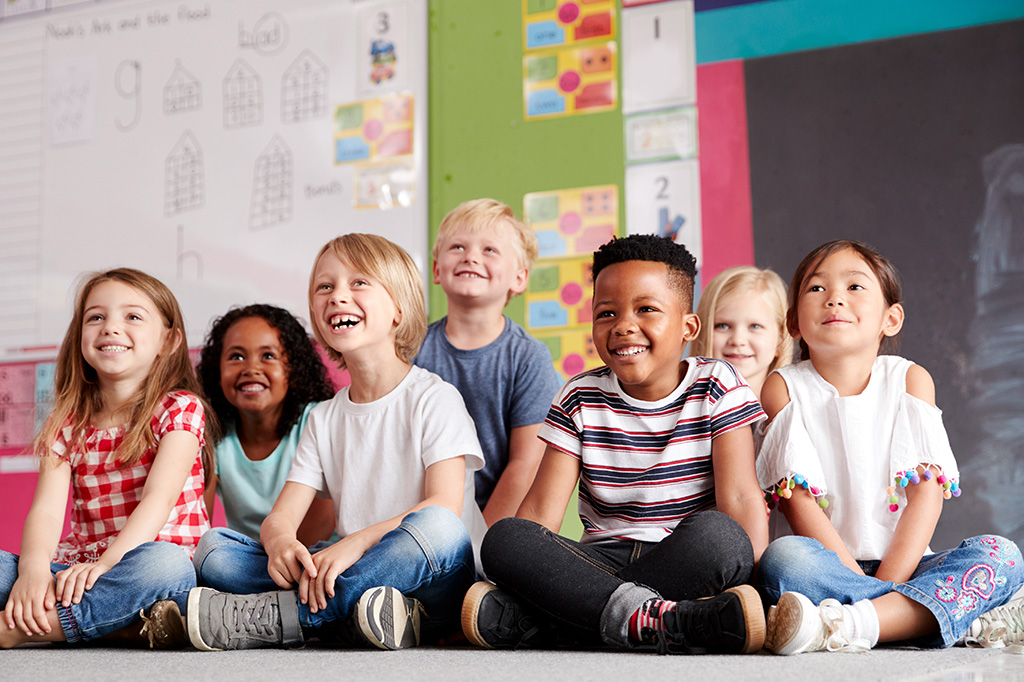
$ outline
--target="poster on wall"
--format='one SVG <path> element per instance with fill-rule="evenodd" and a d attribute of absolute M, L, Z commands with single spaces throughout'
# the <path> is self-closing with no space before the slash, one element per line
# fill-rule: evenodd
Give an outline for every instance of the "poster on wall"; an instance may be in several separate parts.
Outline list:
<path fill-rule="evenodd" d="M 684 244 L 697 260 L 698 268 L 702 265 L 702 244 L 699 165 L 695 159 L 683 161 L 632 165 L 626 169 L 626 217 L 628 234 L 648 233 L 669 237 L 678 243 Z"/>
<path fill-rule="evenodd" d="M 569 45 L 579 42 L 601 39 L 607 40 L 614 37 L 615 27 L 615 0 L 563 0 L 522 0 L 523 51 Z"/>
<path fill-rule="evenodd" d="M 607 43 L 549 51 L 541 51 L 524 55 L 523 62 L 524 113 L 526 119 L 554 118 L 579 114 L 603 112 L 615 109 L 618 104 L 617 87 L 616 42 Z"/>
<path fill-rule="evenodd" d="M 537 234 L 539 245 L 539 258 L 533 269 L 525 296 L 526 329 L 549 347 L 557 370 L 566 378 L 602 364 L 594 349 L 591 336 L 593 283 L 591 270 L 592 252 L 618 234 L 619 198 L 616 184 L 530 193 L 524 196 L 524 217 Z"/>
<path fill-rule="evenodd" d="M 625 10 L 622 14 L 622 46 L 623 50 L 622 83 L 623 112 L 628 113 L 693 104 L 696 100 L 696 59 L 694 29 L 694 8 L 692 0 L 677 0 L 673 2 L 646 5 Z"/>

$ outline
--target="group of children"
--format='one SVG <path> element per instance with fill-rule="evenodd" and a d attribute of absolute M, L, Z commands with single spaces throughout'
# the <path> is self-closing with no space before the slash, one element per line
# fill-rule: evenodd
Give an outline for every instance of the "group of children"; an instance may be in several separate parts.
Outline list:
<path fill-rule="evenodd" d="M 267 304 L 233 309 L 213 323 L 196 373 L 189 360 L 181 311 L 166 285 L 127 267 L 94 274 L 83 283 L 57 362 L 54 408 L 33 444 L 40 461 L 38 487 L 24 528 L 21 555 L 0 552 L 0 648 L 31 641 L 105 641 L 215 650 L 325 643 L 393 649 L 464 638 L 479 647 L 600 646 L 687 654 L 866 650 L 880 642 L 996 646 L 1024 642 L 1024 602 L 1011 600 L 1024 583 L 1021 553 L 1011 540 L 983 534 L 937 554 L 928 547 L 944 500 L 960 495 L 959 475 L 925 369 L 881 352 L 899 334 L 904 318 L 899 277 L 888 259 L 862 243 L 841 239 L 819 246 L 799 264 L 788 291 L 776 273 L 747 267 L 729 269 L 712 280 L 693 313 L 695 261 L 683 245 L 649 234 L 611 240 L 593 254 L 593 344 L 604 365 L 560 383 L 547 348 L 502 313 L 510 298 L 525 291 L 538 244 L 533 232 L 502 203 L 484 198 L 458 206 L 442 222 L 433 251 L 432 279 L 448 296 L 447 316 L 427 326 L 421 275 L 407 252 L 378 235 L 346 234 L 327 243 L 314 258 L 308 293 L 312 333 L 331 361 L 348 371 L 350 384 L 335 393 L 314 343 L 291 313 Z M 577 542 L 557 534 L 576 487 L 584 536 Z M 223 501 L 228 528 L 209 528 L 215 491 Z M 69 487 L 73 501 L 70 535 L 60 539 Z"/>

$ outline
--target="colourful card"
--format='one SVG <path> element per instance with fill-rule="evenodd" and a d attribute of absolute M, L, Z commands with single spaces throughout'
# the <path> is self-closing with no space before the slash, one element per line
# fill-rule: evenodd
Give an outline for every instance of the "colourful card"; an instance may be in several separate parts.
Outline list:
<path fill-rule="evenodd" d="M 525 55 L 523 59 L 524 100 L 525 118 L 530 119 L 564 116 L 613 110 L 617 107 L 616 45 L 613 41 L 589 46 L 545 51 Z"/>
<path fill-rule="evenodd" d="M 594 346 L 590 328 L 545 332 L 535 332 L 537 338 L 549 347 L 556 369 L 565 380 L 581 372 L 600 367 L 603 363 Z"/>
<path fill-rule="evenodd" d="M 525 296 L 526 310 L 526 327 L 531 330 L 552 329 L 585 326 L 590 326 L 592 319 L 592 295 L 591 256 L 539 262 L 533 269 Z"/>
<path fill-rule="evenodd" d="M 615 2 L 611 0 L 522 0 L 523 22 L 523 42 L 524 50 L 571 45 L 578 42 L 601 39 L 606 40 L 613 38 L 615 33 Z"/>
<path fill-rule="evenodd" d="M 527 194 L 524 198 L 525 217 L 538 236 L 540 258 L 554 258 L 566 256 L 584 255 L 588 256 L 618 233 L 618 188 L 615 184 Z"/>
<path fill-rule="evenodd" d="M 410 154 L 413 150 L 414 121 L 413 117 L 414 99 L 411 93 L 336 106 L 334 119 L 335 164 L 339 164 L 357 161 L 368 161 Z"/>

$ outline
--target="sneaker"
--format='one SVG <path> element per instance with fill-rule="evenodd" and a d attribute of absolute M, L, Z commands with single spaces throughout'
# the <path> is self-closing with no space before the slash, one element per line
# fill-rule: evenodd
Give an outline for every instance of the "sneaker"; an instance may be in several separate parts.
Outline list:
<path fill-rule="evenodd" d="M 817 607 L 806 596 L 795 592 L 786 592 L 781 596 L 777 605 L 769 615 L 766 642 L 767 648 L 777 655 L 788 655 L 826 650 L 831 651 L 858 652 L 868 651 L 870 646 L 867 640 L 853 638 L 850 624 L 845 622 L 842 605 L 836 599 L 826 599 Z"/>
<path fill-rule="evenodd" d="M 156 602 L 150 609 L 148 614 L 140 609 L 139 615 L 143 622 L 140 635 L 148 641 L 150 648 L 165 650 L 182 648 L 190 643 L 186 630 L 184 620 L 176 603 L 168 600 Z"/>
<path fill-rule="evenodd" d="M 298 600 L 295 592 L 279 591 L 247 595 L 238 595 L 219 592 L 209 588 L 199 587 L 191 590 L 188 598 L 187 623 L 189 639 L 195 648 L 206 651 L 216 651 L 228 649 L 246 649 L 277 646 L 291 647 L 303 645 L 303 636 L 298 617 Z"/>
<path fill-rule="evenodd" d="M 481 581 L 475 583 L 468 591 L 464 600 L 461 615 L 463 633 L 472 644 L 486 648 L 518 648 L 538 643 L 543 628 L 539 622 L 527 613 L 515 599 L 492 583 Z"/>
<path fill-rule="evenodd" d="M 762 648 L 765 634 L 765 623 L 762 603 L 756 590 L 748 585 L 739 585 L 711 598 L 677 602 L 674 608 L 662 614 L 658 631 L 651 634 L 659 653 L 706 654 L 754 653 Z"/>
<path fill-rule="evenodd" d="M 1024 598 L 1012 601 L 983 614 L 973 621 L 964 637 L 965 644 L 970 647 L 999 648 L 1013 646 L 1024 646 Z"/>
<path fill-rule="evenodd" d="M 422 607 L 418 600 L 406 597 L 397 589 L 393 587 L 380 586 L 370 589 L 363 593 L 356 605 L 356 611 L 359 627 L 365 639 L 378 648 L 390 650 L 404 649 L 417 646 L 420 638 L 420 614 Z"/>

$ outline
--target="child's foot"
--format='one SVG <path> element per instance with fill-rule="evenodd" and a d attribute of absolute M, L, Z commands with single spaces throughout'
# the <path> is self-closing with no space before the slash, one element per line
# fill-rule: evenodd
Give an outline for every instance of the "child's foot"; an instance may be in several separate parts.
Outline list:
<path fill-rule="evenodd" d="M 196 648 L 206 651 L 215 651 L 229 649 L 245 649 L 278 646 L 301 646 L 304 640 L 298 618 L 298 600 L 295 592 L 280 591 L 248 595 L 238 595 L 219 592 L 213 589 L 200 587 L 191 590 L 188 599 L 187 622 L 189 639 Z"/>
<path fill-rule="evenodd" d="M 154 649 L 181 649 L 190 643 L 186 630 L 184 620 L 176 603 L 169 600 L 155 602 L 147 614 L 140 610 L 139 615 L 143 621 L 143 625 L 139 634 L 148 640 L 149 646 Z"/>
<path fill-rule="evenodd" d="M 403 649 L 418 646 L 420 637 L 420 613 L 422 608 L 418 600 L 406 597 L 397 588 L 381 586 L 366 590 L 357 602 L 356 611 L 359 628 L 368 642 L 379 648 L 391 650 Z"/>
<path fill-rule="evenodd" d="M 852 625 L 845 621 L 842 605 L 836 599 L 825 599 L 820 606 L 815 606 L 806 596 L 795 592 L 785 592 L 769 616 L 765 646 L 775 654 L 788 655 L 826 650 L 833 651 L 862 652 L 871 649 L 868 641 L 852 637 Z"/>
<path fill-rule="evenodd" d="M 640 640 L 656 644 L 659 653 L 714 654 L 752 653 L 761 649 L 764 641 L 765 627 L 763 608 L 757 591 L 749 585 L 739 585 L 711 598 L 677 602 L 670 608 L 661 608 L 661 600 L 649 600 L 641 609 L 654 619 L 649 621 L 654 627 L 643 627 Z"/>
<path fill-rule="evenodd" d="M 984 614 L 973 621 L 964 637 L 965 644 L 970 647 L 1000 648 L 1010 646 L 1019 646 L 1024 645 L 1024 598 L 1011 601 Z"/>
<path fill-rule="evenodd" d="M 474 645 L 486 648 L 516 648 L 529 645 L 540 633 L 542 628 L 512 597 L 492 583 L 480 581 L 474 584 L 467 593 L 463 603 L 461 619 L 463 632 L 468 640 Z"/>

